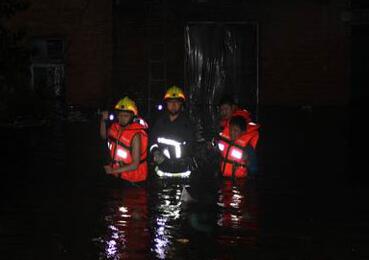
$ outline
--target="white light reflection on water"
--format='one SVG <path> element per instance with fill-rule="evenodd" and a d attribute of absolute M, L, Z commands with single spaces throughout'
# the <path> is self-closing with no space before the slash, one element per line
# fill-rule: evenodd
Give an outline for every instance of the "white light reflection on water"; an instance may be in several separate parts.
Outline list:
<path fill-rule="evenodd" d="M 107 219 L 111 222 L 108 226 L 108 231 L 109 229 L 108 236 L 110 236 L 106 239 L 105 252 L 105 256 L 102 256 L 108 259 L 120 259 L 120 256 L 122 249 L 126 248 L 126 239 L 125 228 L 127 225 L 127 219 L 131 217 L 129 213 L 128 207 L 120 206 L 116 212 Z M 122 212 L 124 214 L 118 214 Z"/>
<path fill-rule="evenodd" d="M 105 242 L 105 257 L 108 259 L 119 259 L 119 251 L 121 248 L 123 244 L 124 247 L 124 242 L 122 244 L 122 240 L 124 241 L 124 235 L 117 227 L 113 225 L 109 225 L 108 228 L 111 231 L 110 236 Z"/>
<path fill-rule="evenodd" d="M 117 244 L 115 240 L 109 240 L 111 241 L 107 241 L 106 256 L 109 258 L 111 258 L 115 256 L 117 252 Z"/>
<path fill-rule="evenodd" d="M 166 223 L 168 219 L 164 217 L 160 218 L 157 218 L 156 221 L 157 226 L 156 231 L 154 242 L 155 242 L 155 252 L 157 253 L 157 257 L 161 259 L 165 259 L 166 257 L 166 252 L 170 244 L 170 233 L 166 231 Z"/>
<path fill-rule="evenodd" d="M 119 210 L 119 211 L 123 213 L 127 213 L 128 212 L 128 208 L 123 206 L 124 207 L 120 207 Z"/>
<path fill-rule="evenodd" d="M 234 228 L 239 228 L 241 224 L 242 218 L 242 211 L 244 206 L 244 202 L 245 198 L 242 194 L 238 187 L 226 182 L 224 186 L 218 193 L 219 197 L 218 198 L 218 205 L 222 207 L 222 210 L 219 216 L 217 223 L 218 226 L 222 226 L 224 227 L 228 226 Z"/>
<path fill-rule="evenodd" d="M 175 225 L 174 221 L 179 219 L 181 214 L 181 210 L 180 195 L 182 191 L 182 185 L 176 185 L 171 189 L 163 189 L 161 193 L 158 194 L 159 198 L 157 208 L 157 216 L 155 219 L 156 224 L 154 228 L 155 235 L 153 249 L 152 249 L 156 254 L 157 259 L 167 259 L 170 251 L 172 247 L 174 236 L 173 232 L 173 228 Z"/>

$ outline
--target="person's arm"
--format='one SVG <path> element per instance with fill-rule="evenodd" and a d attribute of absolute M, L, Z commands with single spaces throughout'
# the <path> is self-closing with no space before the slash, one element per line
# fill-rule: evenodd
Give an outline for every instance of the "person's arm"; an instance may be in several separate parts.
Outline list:
<path fill-rule="evenodd" d="M 254 174 L 257 172 L 257 158 L 256 153 L 254 149 L 251 145 L 247 145 L 244 153 L 246 157 L 247 163 L 247 167 L 249 171 L 249 173 Z"/>
<path fill-rule="evenodd" d="M 140 153 L 141 141 L 140 134 L 136 134 L 133 138 L 132 143 L 132 163 L 128 165 L 125 165 L 121 167 L 114 169 L 109 166 L 106 166 L 105 168 L 108 174 L 112 174 L 114 175 L 118 174 L 122 172 L 136 170 L 138 167 L 140 163 Z"/>
<path fill-rule="evenodd" d="M 150 159 L 157 165 L 162 164 L 160 163 L 164 162 L 165 158 L 161 151 L 160 150 L 158 145 L 157 140 L 159 134 L 159 130 L 161 126 L 160 119 L 154 124 L 154 125 L 151 132 L 149 140 L 149 149 Z"/>
<path fill-rule="evenodd" d="M 160 118 L 155 122 L 155 123 L 152 128 L 150 132 L 149 139 L 149 153 L 152 155 L 154 155 L 155 152 L 158 151 L 160 152 L 158 148 L 158 145 L 157 140 L 159 132 L 159 128 L 161 127 Z"/>
<path fill-rule="evenodd" d="M 107 138 L 106 123 L 105 123 L 109 116 L 107 111 L 103 111 L 102 114 L 100 121 L 100 137 L 105 140 Z"/>

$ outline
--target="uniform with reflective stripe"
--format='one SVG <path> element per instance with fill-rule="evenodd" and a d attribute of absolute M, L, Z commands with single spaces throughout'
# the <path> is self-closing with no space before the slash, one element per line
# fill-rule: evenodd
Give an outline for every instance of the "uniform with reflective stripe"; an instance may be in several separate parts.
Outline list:
<path fill-rule="evenodd" d="M 164 162 L 154 168 L 158 176 L 186 176 L 190 175 L 189 164 L 192 153 L 192 146 L 194 142 L 194 132 L 192 123 L 187 116 L 181 113 L 176 120 L 170 121 L 168 114 L 165 114 L 158 118 L 151 131 L 151 139 L 150 152 L 153 153 L 158 150 L 163 154 L 165 158 Z"/>
<path fill-rule="evenodd" d="M 155 167 L 155 171 L 158 176 L 175 177 L 188 177 L 191 173 L 188 163 L 187 157 L 183 157 L 184 149 L 185 151 L 186 142 L 182 143 L 176 140 L 163 137 L 158 137 L 156 143 L 150 147 L 150 151 L 155 148 L 158 148 L 163 154 L 166 158 L 164 165 L 175 165 L 175 167 L 171 167 L 170 171 L 162 169 L 163 165 Z"/>
<path fill-rule="evenodd" d="M 133 162 L 132 151 L 132 141 L 135 135 L 139 133 L 141 142 L 140 151 L 140 162 L 138 167 L 136 170 L 126 171 L 120 173 L 120 177 L 125 180 L 132 182 L 136 182 L 145 181 L 147 177 L 148 171 L 148 167 L 146 159 L 147 155 L 148 137 L 144 127 L 138 123 L 135 122 L 130 124 L 127 128 L 123 129 L 118 123 L 113 123 L 109 129 L 108 136 L 108 146 L 110 151 L 110 155 L 112 160 L 112 167 L 115 169 L 120 167 L 124 165 L 128 165 Z"/>

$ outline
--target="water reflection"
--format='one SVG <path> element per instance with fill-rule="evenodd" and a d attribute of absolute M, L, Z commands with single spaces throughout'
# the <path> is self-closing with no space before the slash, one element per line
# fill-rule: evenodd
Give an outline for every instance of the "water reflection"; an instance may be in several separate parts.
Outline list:
<path fill-rule="evenodd" d="M 252 189 L 248 188 L 244 180 L 233 182 L 229 180 L 222 180 L 216 185 L 214 194 L 205 191 L 211 189 L 208 185 L 202 186 L 201 194 L 193 193 L 195 200 L 188 205 L 180 199 L 184 186 L 191 187 L 190 183 L 182 179 L 180 180 L 157 180 L 146 187 L 127 187 L 111 190 L 106 202 L 105 231 L 100 241 L 102 245 L 100 256 L 103 259 L 171 259 L 181 256 L 189 255 L 196 259 L 210 259 L 214 257 L 238 256 L 246 250 L 255 249 L 259 230 L 256 194 Z"/>
<path fill-rule="evenodd" d="M 293 124 L 278 124 L 280 115 L 287 115 L 278 111 L 278 116 L 265 129 L 271 130 L 264 137 L 264 149 L 260 155 L 264 178 L 259 187 L 262 204 L 259 208 L 258 194 L 251 184 L 222 180 L 217 183 L 215 192 L 206 192 L 211 186 L 206 180 L 196 187 L 190 185 L 197 195 L 193 205 L 185 209 L 180 200 L 181 189 L 188 183 L 176 182 L 161 182 L 150 184 L 148 188 L 110 185 L 106 185 L 101 174 L 103 156 L 100 150 L 101 143 L 93 129 L 97 129 L 96 120 L 85 123 L 68 123 L 64 120 L 50 121 L 46 127 L 12 129 L 3 127 L 0 131 L 5 150 L 1 186 L 2 201 L 1 228 L 1 259 L 223 259 L 322 259 L 350 259 L 368 255 L 367 236 L 365 229 L 367 223 L 363 203 L 366 192 L 359 190 L 352 194 L 348 193 L 346 186 L 332 189 L 330 174 L 336 171 L 326 171 L 328 164 L 314 174 L 320 179 L 313 178 L 308 182 L 305 172 L 304 158 L 310 158 L 304 145 L 306 141 L 305 132 L 295 120 L 284 120 Z M 337 133 L 324 148 L 324 155 L 328 155 L 328 159 L 337 158 L 336 146 L 333 141 L 344 138 L 336 130 L 342 123 L 340 116 L 337 124 L 332 120 L 329 133 Z M 342 210 L 342 201 L 360 211 L 353 222 L 350 214 Z M 325 116 L 323 121 L 307 121 L 310 125 L 327 124 Z M 288 145 L 275 144 L 275 140 L 287 141 Z M 260 220 L 260 210 L 263 214 L 262 230 Z M 27 211 L 27 222 L 23 217 Z M 281 147 L 289 148 L 279 152 Z M 318 140 L 322 137 L 319 131 Z M 281 153 L 284 159 L 278 158 Z M 350 237 L 342 236 L 350 233 Z"/>
<path fill-rule="evenodd" d="M 152 187 L 152 193 L 150 197 L 151 201 L 150 210 L 152 226 L 151 227 L 151 231 L 153 239 L 151 247 L 151 251 L 153 252 L 155 258 L 162 259 L 172 258 L 174 254 L 173 245 L 176 238 L 181 215 L 181 202 L 180 200 L 183 187 L 185 184 L 186 180 L 180 179 L 178 180 L 158 180 L 154 187 Z"/>
<path fill-rule="evenodd" d="M 149 242 L 149 236 L 147 224 L 148 209 L 147 208 L 147 191 L 146 187 L 128 186 L 117 189 L 110 190 L 110 197 L 107 201 L 105 220 L 106 230 L 100 241 L 103 245 L 104 249 L 100 254 L 100 258 L 105 259 L 136 259 L 143 258 L 148 250 L 147 249 Z"/>
<path fill-rule="evenodd" d="M 254 247 L 258 238 L 259 226 L 259 221 L 257 199 L 257 192 L 249 186 L 246 185 L 246 182 L 243 178 L 235 182 L 228 180 L 224 180 L 220 185 L 218 201 L 219 211 L 217 222 L 219 229 L 220 227 L 218 240 L 223 246 L 240 245 Z"/>

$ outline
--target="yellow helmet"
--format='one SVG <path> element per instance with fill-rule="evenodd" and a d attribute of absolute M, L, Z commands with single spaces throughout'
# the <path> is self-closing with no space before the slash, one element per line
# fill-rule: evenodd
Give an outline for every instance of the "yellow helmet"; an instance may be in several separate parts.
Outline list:
<path fill-rule="evenodd" d="M 127 96 L 122 99 L 115 105 L 115 109 L 121 111 L 128 111 L 133 112 L 134 115 L 138 115 L 138 110 L 136 105 L 135 102 L 128 97 Z"/>
<path fill-rule="evenodd" d="M 171 86 L 166 92 L 163 99 L 164 101 L 168 99 L 181 99 L 183 102 L 186 99 L 184 93 L 182 89 L 176 86 Z"/>

